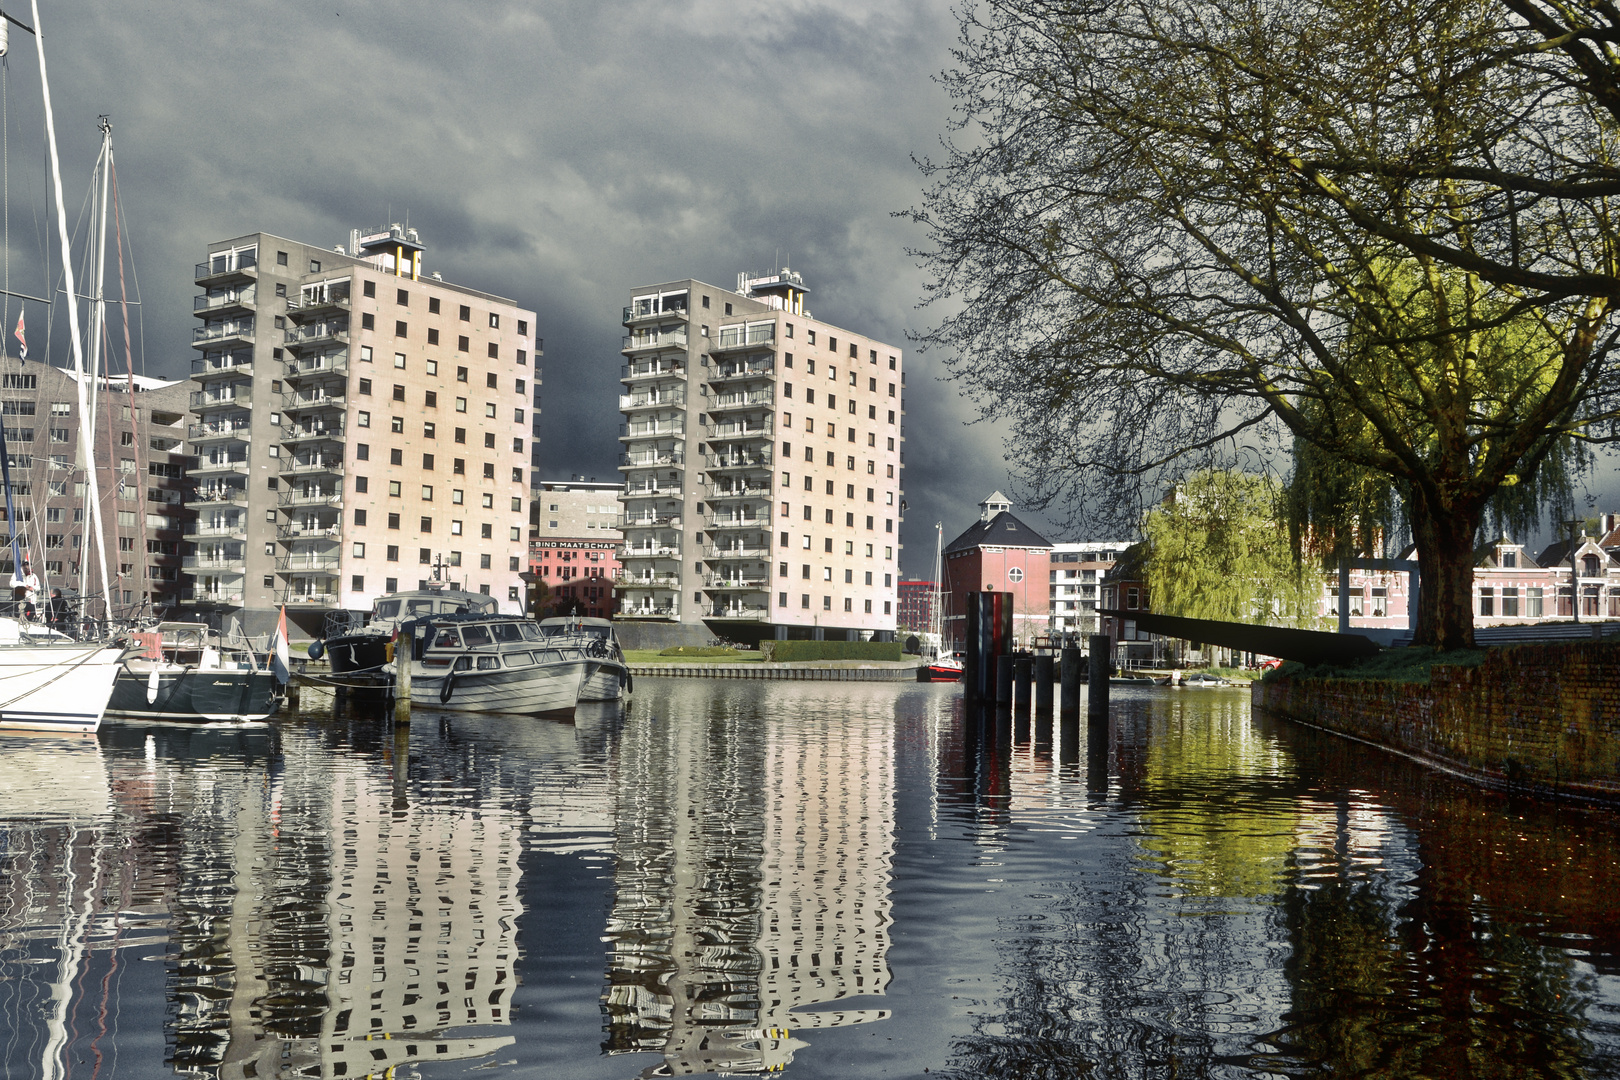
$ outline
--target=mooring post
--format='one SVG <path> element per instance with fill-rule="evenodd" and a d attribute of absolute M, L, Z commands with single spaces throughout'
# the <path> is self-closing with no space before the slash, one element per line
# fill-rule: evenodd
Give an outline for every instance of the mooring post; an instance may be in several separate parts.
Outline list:
<path fill-rule="evenodd" d="M 1014 708 L 1021 711 L 1028 709 L 1031 703 L 1031 696 L 1033 673 L 1033 660 L 1027 656 L 1014 657 L 1014 683 L 1013 700 Z"/>
<path fill-rule="evenodd" d="M 1044 655 L 1035 657 L 1034 662 L 1034 706 L 1037 711 L 1048 712 L 1052 711 L 1054 690 L 1053 684 L 1054 668 L 1054 657 Z"/>
<path fill-rule="evenodd" d="M 1007 653 L 995 658 L 995 689 L 994 700 L 997 705 L 1011 706 L 1013 701 L 1014 665 L 1014 658 Z"/>
<path fill-rule="evenodd" d="M 1092 635 L 1089 640 L 1088 717 L 1091 721 L 1106 720 L 1108 715 L 1109 671 L 1112 649 L 1112 638 L 1108 635 Z"/>
<path fill-rule="evenodd" d="M 1065 716 L 1078 714 L 1080 705 L 1080 692 L 1082 681 L 1082 653 L 1077 646 L 1065 646 L 1062 652 L 1061 664 L 1060 709 Z"/>
<path fill-rule="evenodd" d="M 395 723 L 408 725 L 410 721 L 412 690 L 412 656 L 416 627 L 412 626 L 396 638 L 394 659 L 395 669 Z"/>

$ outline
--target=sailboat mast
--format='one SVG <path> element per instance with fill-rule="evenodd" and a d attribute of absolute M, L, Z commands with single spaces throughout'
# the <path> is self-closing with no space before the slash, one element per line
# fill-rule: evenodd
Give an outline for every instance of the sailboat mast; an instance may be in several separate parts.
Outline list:
<path fill-rule="evenodd" d="M 92 519 L 90 524 L 95 530 L 100 573 L 104 595 L 104 611 L 109 617 L 111 597 L 101 516 L 95 453 L 88 426 L 89 408 L 83 349 L 76 302 L 77 295 L 71 258 L 63 258 L 64 283 L 68 299 L 68 322 L 77 383 L 77 392 L 80 415 L 80 453 L 83 458 Z M 39 11 L 38 0 L 31 0 L 34 35 L 40 69 L 47 135 L 59 237 L 64 254 L 72 249 L 65 212 L 61 173 Z"/>

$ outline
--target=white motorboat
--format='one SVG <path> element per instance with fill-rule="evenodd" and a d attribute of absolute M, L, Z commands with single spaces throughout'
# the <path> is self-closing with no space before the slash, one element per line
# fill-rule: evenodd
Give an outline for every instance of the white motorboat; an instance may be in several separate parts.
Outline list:
<path fill-rule="evenodd" d="M 435 617 L 401 627 L 401 635 L 418 643 L 412 661 L 412 698 L 445 710 L 531 714 L 571 712 L 579 700 L 582 686 L 602 662 L 588 656 L 583 642 L 544 635 L 536 623 L 520 616 L 468 614 Z"/>
<path fill-rule="evenodd" d="M 632 687 L 631 677 L 611 621 L 607 619 L 579 617 L 553 617 L 540 621 L 541 632 L 556 638 L 559 644 L 569 641 L 582 647 L 588 656 L 599 663 L 597 670 L 584 681 L 578 700 L 585 702 L 617 701 L 630 694 Z"/>
<path fill-rule="evenodd" d="M 99 728 L 128 648 L 121 642 L 79 642 L 43 626 L 11 618 L 0 618 L 0 728 L 93 734 Z"/>

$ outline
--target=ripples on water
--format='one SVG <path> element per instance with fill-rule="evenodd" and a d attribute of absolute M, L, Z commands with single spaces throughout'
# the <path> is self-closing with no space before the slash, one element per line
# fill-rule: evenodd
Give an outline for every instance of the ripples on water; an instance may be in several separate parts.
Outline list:
<path fill-rule="evenodd" d="M 0 737 L 0 1049 L 8 1080 L 196 1075 L 219 1080 L 447 1076 L 478 1070 L 537 1077 L 620 1077 L 781 1071 L 804 1076 L 1082 1077 L 1451 1076 L 1599 1077 L 1620 1074 L 1620 882 L 1613 815 L 1481 793 L 1356 744 L 1251 717 L 1242 691 L 1128 691 L 1117 696 L 1109 729 L 967 713 L 953 687 L 646 680 L 631 706 L 583 708 L 574 722 L 419 713 L 407 733 L 360 714 L 310 711 L 268 727 L 232 729 L 109 724 L 94 741 Z"/>

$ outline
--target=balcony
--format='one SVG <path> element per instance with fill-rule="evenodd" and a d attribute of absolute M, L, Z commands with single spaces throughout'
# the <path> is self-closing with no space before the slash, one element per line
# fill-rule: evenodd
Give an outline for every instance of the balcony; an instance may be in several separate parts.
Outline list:
<path fill-rule="evenodd" d="M 256 277 L 256 251 L 241 251 L 239 252 L 224 252 L 213 255 L 204 263 L 195 264 L 194 280 L 200 285 L 232 278 L 252 279 Z"/>
<path fill-rule="evenodd" d="M 218 356 L 194 359 L 191 364 L 191 372 L 194 379 L 205 379 L 213 377 L 230 375 L 251 377 L 253 373 L 251 354 L 240 356 L 227 354 Z"/>
<path fill-rule="evenodd" d="M 295 383 L 300 380 L 334 374 L 346 376 L 349 369 L 348 356 L 346 351 L 302 357 L 287 364 L 284 377 Z"/>
<path fill-rule="evenodd" d="M 686 349 L 689 340 L 686 325 L 671 327 L 647 328 L 622 337 L 621 351 L 625 353 L 662 349 Z"/>
<path fill-rule="evenodd" d="M 751 484 L 725 486 L 705 485 L 705 498 L 712 502 L 737 499 L 769 499 L 772 493 L 771 480 L 768 475 Z"/>
<path fill-rule="evenodd" d="M 621 381 L 628 382 L 669 378 L 684 378 L 687 369 L 684 363 L 672 361 L 666 357 L 621 366 Z"/>
<path fill-rule="evenodd" d="M 634 483 L 627 485 L 626 490 L 616 497 L 621 501 L 637 498 L 654 498 L 658 497 L 679 498 L 683 492 L 679 486 L 672 484 L 661 487 L 655 483 L 642 482 L 638 484 Z"/>
<path fill-rule="evenodd" d="M 240 606 L 243 602 L 243 593 L 239 591 L 223 591 L 188 589 L 182 589 L 179 595 L 181 603 L 222 605 L 227 606 Z"/>
<path fill-rule="evenodd" d="M 624 424 L 619 424 L 619 439 L 671 437 L 685 437 L 684 421 L 678 420 L 674 421 L 654 421 Z"/>
<path fill-rule="evenodd" d="M 299 348 L 347 340 L 349 331 L 349 319 L 345 316 L 340 318 L 323 319 L 306 324 L 290 327 L 285 330 L 283 340 L 286 345 Z"/>
<path fill-rule="evenodd" d="M 309 573 L 329 576 L 337 573 L 340 567 L 340 557 L 336 555 L 314 555 L 297 554 L 275 560 L 275 572 L 289 574 Z"/>
<path fill-rule="evenodd" d="M 687 293 L 661 299 L 650 297 L 637 300 L 631 305 L 624 307 L 621 322 L 626 325 L 644 320 L 655 319 L 686 319 L 688 314 L 686 305 Z"/>
<path fill-rule="evenodd" d="M 616 617 L 621 618 L 677 620 L 679 616 L 677 604 L 671 602 L 664 604 L 650 604 L 628 607 L 622 606 Z"/>
<path fill-rule="evenodd" d="M 755 470 L 770 469 L 772 462 L 771 448 L 755 448 L 744 452 L 713 454 L 707 455 L 704 460 L 706 469 L 712 471 L 721 471 L 751 469 Z"/>
<path fill-rule="evenodd" d="M 211 391 L 194 391 L 189 394 L 189 408 L 196 413 L 212 409 L 235 407 L 246 409 L 252 409 L 251 384 L 242 384 L 239 390 L 233 386 L 231 393 L 222 393 Z"/>
<path fill-rule="evenodd" d="M 616 518 L 614 528 L 621 530 L 635 528 L 673 527 L 679 527 L 682 519 L 679 514 L 666 514 L 633 516 L 623 515 Z"/>
<path fill-rule="evenodd" d="M 278 493 L 278 505 L 282 507 L 314 507 L 327 506 L 340 507 L 342 503 L 342 491 L 337 489 L 329 490 L 306 490 L 286 489 Z"/>
<path fill-rule="evenodd" d="M 245 541 L 246 533 L 246 518 L 238 517 L 235 522 L 207 522 L 199 521 L 191 524 L 184 534 L 184 539 L 191 540 L 214 538 L 230 538 Z"/>
<path fill-rule="evenodd" d="M 718 385 L 744 380 L 768 378 L 774 374 L 774 363 L 769 360 L 744 363 L 732 363 L 719 365 L 707 379 L 711 384 Z"/>
<path fill-rule="evenodd" d="M 243 417 L 209 422 L 200 422 L 189 424 L 187 428 L 187 439 L 193 443 L 223 440 L 251 441 L 249 418 Z"/>
<path fill-rule="evenodd" d="M 708 412 L 715 412 L 745 409 L 768 410 L 773 409 L 775 404 L 774 387 L 767 387 L 750 391 L 735 391 L 710 398 L 704 403 Z"/>
<path fill-rule="evenodd" d="M 704 560 L 719 561 L 728 561 L 742 559 L 757 560 L 768 559 L 772 553 L 770 546 L 757 546 L 739 545 L 728 548 L 720 548 L 706 545 L 702 550 Z"/>
<path fill-rule="evenodd" d="M 240 317 L 206 324 L 193 329 L 193 348 L 199 348 L 236 341 L 251 342 L 255 332 L 255 320 L 251 317 Z"/>
<path fill-rule="evenodd" d="M 342 458 L 335 457 L 320 457 L 302 461 L 292 458 L 281 459 L 280 474 L 285 476 L 314 475 L 344 475 L 344 466 Z"/>
<path fill-rule="evenodd" d="M 242 556 L 230 557 L 220 557 L 196 555 L 182 556 L 182 567 L 187 570 L 205 570 L 239 575 L 245 573 L 245 561 Z"/>
<path fill-rule="evenodd" d="M 738 605 L 717 606 L 704 610 L 703 615 L 704 619 L 715 619 L 735 621 L 770 621 L 769 607 L 765 605 Z"/>
<path fill-rule="evenodd" d="M 764 576 L 754 577 L 736 576 L 732 577 L 710 575 L 703 577 L 702 588 L 711 591 L 747 591 L 751 592 L 768 591 L 771 584 L 770 579 Z"/>
<path fill-rule="evenodd" d="M 734 420 L 721 423 L 707 425 L 704 429 L 706 439 L 749 439 L 772 438 L 774 434 L 774 416 L 766 416 L 765 418 L 748 421 Z"/>
<path fill-rule="evenodd" d="M 281 435 L 281 441 L 286 444 L 295 445 L 315 441 L 342 441 L 344 437 L 344 426 L 341 422 L 325 425 L 290 427 Z"/>
<path fill-rule="evenodd" d="M 627 412 L 638 409 L 677 406 L 684 406 L 687 400 L 684 389 L 678 388 L 658 393 L 645 393 L 619 396 L 619 412 Z"/>
<path fill-rule="evenodd" d="M 278 540 L 336 540 L 341 538 L 341 526 L 335 523 L 328 525 L 296 523 L 294 524 L 277 526 L 275 533 Z"/>
<path fill-rule="evenodd" d="M 335 592 L 297 592 L 289 591 L 281 596 L 278 602 L 295 607 L 336 607 L 340 596 Z"/>
<path fill-rule="evenodd" d="M 681 579 L 676 575 L 643 576 L 615 578 L 612 585 L 618 591 L 637 590 L 654 590 L 677 591 L 682 587 Z"/>
<path fill-rule="evenodd" d="M 626 545 L 615 550 L 615 556 L 622 561 L 628 559 L 639 559 L 678 558 L 681 553 L 681 543 L 677 540 L 661 542 L 655 545 Z"/>
<path fill-rule="evenodd" d="M 677 450 L 673 451 L 654 451 L 635 453 L 624 453 L 620 455 L 619 463 L 620 469 L 668 466 L 684 467 L 684 451 Z"/>
<path fill-rule="evenodd" d="M 188 469 L 188 474 L 193 477 L 216 476 L 235 474 L 246 475 L 249 469 L 248 458 L 224 458 L 212 460 L 200 460 L 198 464 Z"/>
<path fill-rule="evenodd" d="M 775 342 L 775 322 L 750 325 L 737 324 L 720 326 L 715 340 L 710 349 L 711 353 L 769 345 Z"/>
<path fill-rule="evenodd" d="M 252 312 L 255 308 L 256 294 L 255 286 L 249 285 L 239 288 L 227 288 L 218 295 L 203 294 L 194 297 L 194 315 L 204 317 L 234 311 Z"/>
<path fill-rule="evenodd" d="M 317 288 L 303 290 L 297 299 L 289 297 L 286 304 L 288 316 L 298 323 L 323 315 L 345 313 L 350 309 L 351 299 L 349 289 Z"/>
<path fill-rule="evenodd" d="M 723 515 L 708 515 L 702 527 L 708 531 L 739 529 L 759 530 L 772 528 L 769 513 L 763 516 Z"/>
<path fill-rule="evenodd" d="M 219 487 L 200 488 L 187 506 L 199 509 L 206 506 L 223 504 L 241 506 L 247 506 L 248 496 L 245 487 L 229 486 L 217 486 Z"/>
<path fill-rule="evenodd" d="M 347 398 L 341 394 L 336 395 L 312 391 L 304 392 L 295 391 L 281 395 L 281 406 L 284 412 L 291 414 L 322 410 L 342 410 L 346 408 Z"/>

